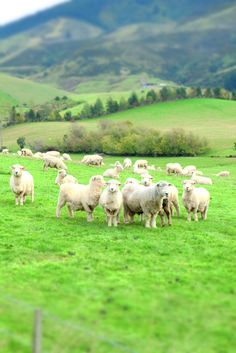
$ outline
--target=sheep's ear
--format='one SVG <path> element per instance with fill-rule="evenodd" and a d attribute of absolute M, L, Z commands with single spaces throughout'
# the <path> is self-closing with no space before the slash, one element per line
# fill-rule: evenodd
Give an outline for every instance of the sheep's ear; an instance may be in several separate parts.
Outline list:
<path fill-rule="evenodd" d="M 93 178 L 92 176 L 92 181 L 95 181 L 96 180 L 96 176 L 94 176 Z"/>
<path fill-rule="evenodd" d="M 152 176 L 150 176 L 150 179 L 153 180 L 155 178 Z"/>
<path fill-rule="evenodd" d="M 24 166 L 20 166 L 21 171 L 22 170 L 25 170 L 25 167 Z"/>
<path fill-rule="evenodd" d="M 172 186 L 171 182 L 170 184 L 169 182 L 168 186 Z"/>
<path fill-rule="evenodd" d="M 117 185 L 120 186 L 122 185 L 121 182 L 118 182 Z"/>

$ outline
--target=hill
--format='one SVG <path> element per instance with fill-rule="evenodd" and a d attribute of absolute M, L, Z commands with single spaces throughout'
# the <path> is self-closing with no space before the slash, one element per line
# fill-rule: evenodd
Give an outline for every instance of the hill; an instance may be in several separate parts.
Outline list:
<path fill-rule="evenodd" d="M 89 128 L 96 128 L 96 124 L 101 120 L 106 119 L 111 119 L 117 121 L 130 121 L 140 126 L 148 126 L 165 131 L 175 128 L 182 128 L 188 131 L 191 131 L 200 136 L 204 136 L 208 139 L 211 149 L 210 154 L 219 155 L 226 155 L 235 153 L 233 150 L 233 145 L 235 141 L 236 131 L 236 123 L 235 119 L 236 111 L 236 102 L 212 99 L 192 99 L 182 101 L 163 103 L 135 109 L 115 114 L 98 119 L 91 119 L 76 123 Z M 13 149 L 17 149 L 16 140 L 19 136 L 25 136 L 27 142 L 40 140 L 48 144 L 52 144 L 61 139 L 66 134 L 68 134 L 73 123 L 65 122 L 42 122 L 36 123 L 24 124 L 7 128 L 3 130 L 3 144 Z"/>
<path fill-rule="evenodd" d="M 41 82 L 51 83 L 64 89 L 76 91 L 81 93 L 90 92 L 109 91 L 113 89 L 127 90 L 138 89 L 137 84 L 143 77 L 148 81 L 168 80 L 187 85 L 215 86 L 219 85 L 232 89 L 236 88 L 235 80 L 236 70 L 236 25 L 235 21 L 236 11 L 236 0 L 214 0 L 193 2 L 189 0 L 180 0 L 177 7 L 175 0 L 135 0 L 114 2 L 94 0 L 74 0 L 7 26 L 0 29 L 0 70 L 10 74 L 29 78 Z"/>

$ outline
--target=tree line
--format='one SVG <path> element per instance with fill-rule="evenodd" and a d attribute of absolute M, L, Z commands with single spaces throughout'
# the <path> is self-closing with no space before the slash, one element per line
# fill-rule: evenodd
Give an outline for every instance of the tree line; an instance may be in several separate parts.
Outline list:
<path fill-rule="evenodd" d="M 74 114 L 68 109 L 64 115 L 60 113 L 62 105 L 59 105 L 60 99 L 59 97 L 54 98 L 57 104 L 46 104 L 36 108 L 27 109 L 23 112 L 17 111 L 17 107 L 13 106 L 10 111 L 6 126 L 13 125 L 19 123 L 28 122 L 51 121 L 72 121 L 95 118 L 138 107 L 163 102 L 194 98 L 214 98 L 232 100 L 236 100 L 236 91 L 232 92 L 227 91 L 221 88 L 209 88 L 203 89 L 199 87 L 198 88 L 172 87 L 164 87 L 158 91 L 152 89 L 148 90 L 146 94 L 139 95 L 135 92 L 132 92 L 128 98 L 121 97 L 119 100 L 109 97 L 104 104 L 99 97 L 94 104 L 85 103 L 80 113 Z M 63 97 L 62 100 L 65 108 L 65 98 Z M 69 106 L 73 106 L 72 101 Z"/>

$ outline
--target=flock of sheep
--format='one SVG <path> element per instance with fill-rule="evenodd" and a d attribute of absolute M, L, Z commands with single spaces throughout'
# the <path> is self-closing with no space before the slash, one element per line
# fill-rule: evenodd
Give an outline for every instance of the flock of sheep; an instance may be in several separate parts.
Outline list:
<path fill-rule="evenodd" d="M 168 224 L 171 225 L 174 212 L 179 216 L 180 212 L 178 192 L 176 186 L 166 181 L 153 182 L 153 177 L 149 174 L 149 170 L 162 170 L 153 166 L 149 166 L 147 160 L 138 160 L 134 163 L 127 157 L 122 164 L 118 161 L 101 175 L 96 175 L 92 177 L 87 185 L 80 184 L 74 176 L 67 174 L 67 167 L 64 161 L 71 161 L 70 155 L 66 154 L 60 155 L 60 152 L 54 151 L 33 154 L 31 150 L 27 149 L 23 149 L 17 153 L 20 156 L 25 156 L 42 159 L 44 164 L 43 169 L 54 168 L 59 170 L 55 182 L 60 187 L 58 201 L 56 209 L 56 217 L 60 217 L 60 211 L 66 204 L 70 218 L 74 216 L 74 211 L 85 211 L 87 214 L 87 222 L 92 221 L 94 209 L 99 205 L 103 208 L 107 220 L 108 226 L 117 226 L 120 221 L 120 213 L 123 206 L 124 212 L 124 223 L 134 223 L 134 215 L 139 215 L 141 220 L 145 220 L 145 227 L 150 228 L 156 228 L 156 217 L 160 216 L 162 226 L 165 225 L 165 214 L 168 220 Z M 178 163 L 168 163 L 166 166 L 166 172 L 167 176 L 173 174 L 190 178 L 183 181 L 183 190 L 182 201 L 187 213 L 187 220 L 191 222 L 191 213 L 193 213 L 194 220 L 198 222 L 198 213 L 201 213 L 202 219 L 206 220 L 210 199 L 210 195 L 208 190 L 203 187 L 196 187 L 196 184 L 212 185 L 211 178 L 203 176 L 202 172 L 192 165 L 184 168 Z M 31 201 L 34 202 L 34 180 L 32 175 L 20 164 L 16 164 L 12 166 L 12 174 L 10 178 L 10 186 L 12 191 L 15 195 L 16 205 L 24 205 L 27 194 L 31 196 Z M 87 155 L 82 159 L 81 163 L 91 166 L 101 167 L 103 164 L 103 157 L 96 155 Z M 141 177 L 141 181 L 132 177 L 127 178 L 122 189 L 120 189 L 121 185 L 119 178 L 124 169 L 130 170 L 133 167 L 133 173 Z M 229 171 L 223 171 L 216 176 L 229 176 Z M 109 178 L 108 182 L 103 178 Z M 3 154 L 7 154 L 3 150 Z"/>

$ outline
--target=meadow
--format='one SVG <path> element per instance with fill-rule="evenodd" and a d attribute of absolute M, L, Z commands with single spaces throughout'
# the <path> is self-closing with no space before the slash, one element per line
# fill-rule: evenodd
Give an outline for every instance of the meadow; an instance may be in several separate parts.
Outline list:
<path fill-rule="evenodd" d="M 75 219 L 69 219 L 65 207 L 59 220 L 55 218 L 58 188 L 54 183 L 57 171 L 42 172 L 42 161 L 14 157 L 0 156 L 1 185 L 0 288 L 0 350 L 5 353 L 27 353 L 31 351 L 30 343 L 32 334 L 33 308 L 43 309 L 43 343 L 42 352 L 73 353 L 109 353 L 113 352 L 160 353 L 230 353 L 235 351 L 236 337 L 235 265 L 236 243 L 235 193 L 236 159 L 200 157 L 174 159 L 184 165 L 193 164 L 213 179 L 214 184 L 207 187 L 212 195 L 207 222 L 188 223 L 181 201 L 181 215 L 179 219 L 173 217 L 173 226 L 160 228 L 148 230 L 137 220 L 134 225 L 121 225 L 116 229 L 107 227 L 103 211 L 98 207 L 95 211 L 95 222 L 88 224 L 84 213 L 77 213 Z M 9 190 L 10 165 L 21 162 L 35 177 L 36 198 L 34 205 L 28 200 L 24 207 L 15 207 L 13 194 Z M 101 168 L 83 166 L 79 162 L 81 156 L 73 156 L 73 163 L 68 163 L 70 173 L 78 178 L 81 183 L 87 183 L 91 176 L 101 173 L 118 158 L 105 157 L 105 166 Z M 167 177 L 164 172 L 151 172 L 156 181 L 166 179 L 178 186 L 181 200 L 183 177 Z M 163 168 L 170 158 L 148 158 L 150 163 Z M 213 175 L 222 170 L 230 170 L 230 178 L 220 179 Z M 131 171 L 125 171 L 121 176 L 122 183 L 129 175 L 133 176 Z"/>
<path fill-rule="evenodd" d="M 199 136 L 206 137 L 209 143 L 210 150 L 208 155 L 223 156 L 236 154 L 233 149 L 236 133 L 236 102 L 217 99 L 190 99 L 171 102 L 161 103 L 129 110 L 110 115 L 96 119 L 87 119 L 80 122 L 75 122 L 80 126 L 84 126 L 94 130 L 100 120 L 109 119 L 120 122 L 128 120 L 139 126 L 151 126 L 162 131 L 167 131 L 176 128 L 182 128 Z M 40 140 L 50 145 L 55 144 L 58 140 L 62 139 L 64 134 L 68 134 L 72 125 L 70 122 L 40 122 L 38 123 L 30 123 L 13 126 L 3 130 L 3 145 L 7 146 L 11 149 L 17 149 L 16 141 L 19 136 L 25 136 L 27 143 L 31 142 L 35 140 Z M 95 95 L 83 95 L 84 99 L 95 99 Z"/>

